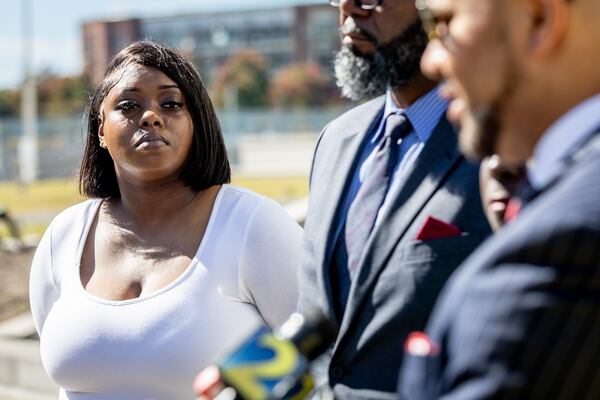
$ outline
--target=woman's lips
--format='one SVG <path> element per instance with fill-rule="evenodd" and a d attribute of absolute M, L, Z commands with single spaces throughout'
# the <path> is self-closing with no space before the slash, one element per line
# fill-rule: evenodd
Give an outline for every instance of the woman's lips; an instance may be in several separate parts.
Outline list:
<path fill-rule="evenodd" d="M 160 140 L 153 140 L 149 141 L 145 141 L 141 143 L 136 147 L 141 150 L 145 150 L 156 149 L 166 145 L 166 143 Z"/>
<path fill-rule="evenodd" d="M 143 131 L 139 131 L 135 138 L 134 147 L 142 149 L 156 148 L 168 144 L 166 140 L 160 135 L 153 132 Z"/>

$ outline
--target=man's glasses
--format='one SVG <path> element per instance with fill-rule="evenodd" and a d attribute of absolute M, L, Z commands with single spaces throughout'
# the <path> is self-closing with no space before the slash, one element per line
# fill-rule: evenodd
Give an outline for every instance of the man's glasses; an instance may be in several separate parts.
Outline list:
<path fill-rule="evenodd" d="M 424 29 L 430 41 L 438 39 L 443 42 L 445 42 L 448 36 L 448 22 L 436 17 L 436 16 L 427 5 L 427 0 L 415 0 L 415 5 Z"/>
<path fill-rule="evenodd" d="M 364 10 L 372 10 L 374 9 L 381 4 L 383 0 L 353 0 L 355 1 L 357 6 Z M 329 0 L 329 4 L 335 7 L 339 7 L 342 1 L 338 0 Z"/>

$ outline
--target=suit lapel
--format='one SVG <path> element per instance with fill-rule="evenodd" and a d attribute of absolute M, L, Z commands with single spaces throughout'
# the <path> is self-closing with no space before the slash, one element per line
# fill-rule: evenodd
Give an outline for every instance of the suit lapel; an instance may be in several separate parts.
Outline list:
<path fill-rule="evenodd" d="M 378 101 L 374 101 L 369 109 L 363 110 L 360 120 L 351 118 L 346 127 L 338 128 L 331 134 L 340 136 L 339 141 L 335 147 L 329 149 L 325 162 L 329 169 L 324 172 L 327 177 L 327 190 L 322 192 L 321 197 L 317 203 L 319 207 L 323 208 L 322 212 L 316 213 L 322 216 L 322 220 L 317 222 L 328 228 L 323 245 L 322 252 L 319 258 L 322 272 L 320 279 L 328 298 L 328 305 L 333 304 L 333 298 L 330 279 L 330 265 L 332 253 L 337 239 L 338 230 L 336 215 L 345 195 L 345 191 L 354 172 L 354 166 L 365 137 L 372 128 L 373 124 L 379 121 L 379 117 L 383 109 L 383 97 Z M 333 311 L 329 310 L 330 316 L 334 315 Z"/>
<path fill-rule="evenodd" d="M 343 320 L 341 324 L 336 347 L 348 330 L 358 310 L 378 278 L 381 271 L 387 264 L 390 256 L 412 223 L 433 195 L 441 186 L 452 169 L 462 158 L 456 147 L 456 134 L 444 117 L 438 125 L 415 162 L 406 175 L 406 180 L 396 195 L 390 214 L 386 216 L 376 228 L 366 245 L 366 250 L 359 266 L 359 270 L 350 290 L 348 301 Z"/>

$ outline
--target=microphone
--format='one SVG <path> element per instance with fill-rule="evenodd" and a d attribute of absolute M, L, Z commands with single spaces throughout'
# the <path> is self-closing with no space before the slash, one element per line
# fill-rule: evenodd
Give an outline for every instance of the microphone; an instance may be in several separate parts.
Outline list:
<path fill-rule="evenodd" d="M 198 374 L 194 382 L 194 390 L 201 400 L 248 400 L 303 399 L 313 390 L 314 384 L 311 376 L 308 372 L 310 362 L 323 353 L 335 339 L 337 330 L 334 323 L 317 310 L 305 314 L 295 313 L 277 330 L 273 333 L 265 326 L 260 327 L 251 336 L 215 365 L 211 365 Z"/>

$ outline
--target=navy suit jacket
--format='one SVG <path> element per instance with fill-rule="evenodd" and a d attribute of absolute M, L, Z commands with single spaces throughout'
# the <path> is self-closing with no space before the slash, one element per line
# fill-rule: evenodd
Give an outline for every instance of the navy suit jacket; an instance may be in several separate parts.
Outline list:
<path fill-rule="evenodd" d="M 478 187 L 478 167 L 467 162 L 457 150 L 456 133 L 443 117 L 427 142 L 414 165 L 410 166 L 389 215 L 378 224 L 365 245 L 365 250 L 352 283 L 342 318 L 338 320 L 339 332 L 329 357 L 324 360 L 324 371 L 337 399 L 372 399 L 395 398 L 396 383 L 402 357 L 402 338 L 412 330 L 423 329 L 437 296 L 448 276 L 489 233 L 489 227 L 482 211 Z M 312 167 L 309 207 L 305 225 L 303 260 L 300 270 L 300 311 L 317 307 L 335 320 L 330 265 L 336 238 L 336 213 L 352 175 L 361 146 L 372 126 L 380 121 L 384 107 L 384 96 L 354 108 L 330 123 L 321 134 Z M 432 240 L 415 240 L 418 231 L 429 215 L 461 228 L 463 235 Z"/>
<path fill-rule="evenodd" d="M 413 400 L 436 399 L 600 399 L 600 135 L 596 134 L 576 154 L 562 174 L 526 205 L 517 219 L 503 228 L 470 257 L 451 279 L 442 293 L 427 328 L 427 335 L 440 348 L 426 356 L 406 355 L 400 387 L 401 397 Z"/>

